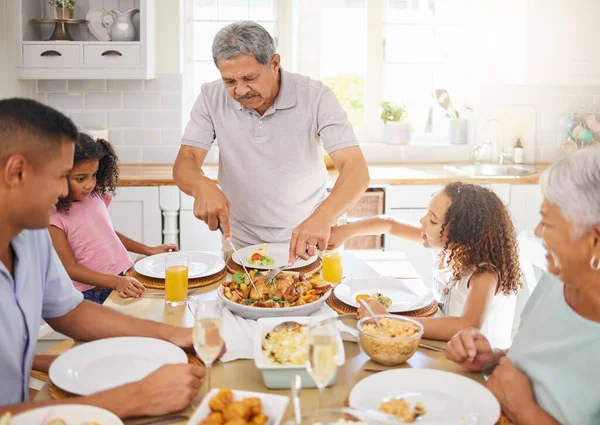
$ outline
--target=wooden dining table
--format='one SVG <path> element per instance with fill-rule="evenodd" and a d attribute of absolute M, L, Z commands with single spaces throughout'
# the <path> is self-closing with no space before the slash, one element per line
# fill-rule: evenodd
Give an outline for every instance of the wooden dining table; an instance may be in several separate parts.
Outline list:
<path fill-rule="evenodd" d="M 354 385 L 361 380 L 375 373 L 400 368 L 426 368 L 452 372 L 472 379 L 480 383 L 486 382 L 482 374 L 470 372 L 445 358 L 443 353 L 421 347 L 406 363 L 396 367 L 386 367 L 373 362 L 355 342 L 344 342 L 346 360 L 343 366 L 339 367 L 335 384 L 325 389 L 322 398 L 317 389 L 303 389 L 301 393 L 301 406 L 303 411 L 329 407 L 341 407 L 345 404 Z M 157 293 L 149 291 L 139 299 L 122 299 L 114 290 L 104 305 L 131 316 L 180 326 L 193 327 L 193 317 L 187 306 L 173 307 L 165 305 L 164 297 Z M 211 379 L 213 387 L 277 394 L 290 396 L 290 390 L 270 390 L 264 385 L 261 373 L 254 365 L 254 360 L 236 360 L 231 362 L 215 364 L 212 370 Z M 361 261 L 375 270 L 394 270 L 392 277 L 401 277 L 416 285 L 423 285 L 406 256 L 400 253 L 368 252 L 356 252 L 352 254 L 354 261 Z M 193 296 L 205 299 L 215 299 L 218 283 L 198 290 Z M 54 355 L 73 347 L 73 341 L 66 340 L 48 351 Z M 36 396 L 35 400 L 49 400 L 50 396 L 47 383 Z M 149 418 L 125 419 L 125 424 L 137 425 L 147 423 Z M 283 418 L 282 424 L 293 418 L 292 402 L 290 402 Z M 422 339 L 422 343 L 443 348 L 446 343 Z M 191 407 L 181 413 L 189 418 L 194 413 Z M 348 319 L 343 322 L 350 326 L 356 326 L 356 320 Z M 176 425 L 186 425 L 185 419 Z"/>

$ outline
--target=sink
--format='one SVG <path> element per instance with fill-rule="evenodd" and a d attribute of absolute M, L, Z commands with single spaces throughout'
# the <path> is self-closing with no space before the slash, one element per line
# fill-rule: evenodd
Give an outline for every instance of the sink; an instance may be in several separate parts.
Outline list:
<path fill-rule="evenodd" d="M 461 164 L 449 164 L 444 166 L 445 170 L 461 175 L 470 176 L 507 176 L 516 177 L 534 174 L 536 170 L 519 165 L 509 164 L 493 164 L 489 163 L 485 164 L 480 164 L 465 163 Z"/>

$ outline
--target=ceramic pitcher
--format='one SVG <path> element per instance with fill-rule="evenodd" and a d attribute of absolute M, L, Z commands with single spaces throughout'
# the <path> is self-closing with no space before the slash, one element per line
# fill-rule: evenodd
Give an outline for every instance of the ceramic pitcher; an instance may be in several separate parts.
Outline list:
<path fill-rule="evenodd" d="M 111 10 L 103 13 L 101 17 L 102 24 L 108 31 L 112 42 L 113 41 L 133 41 L 136 37 L 136 28 L 132 20 L 134 15 L 141 11 L 138 9 L 132 9 L 123 13 L 115 10 Z M 110 25 L 107 21 L 108 16 L 112 17 L 112 22 Z"/>

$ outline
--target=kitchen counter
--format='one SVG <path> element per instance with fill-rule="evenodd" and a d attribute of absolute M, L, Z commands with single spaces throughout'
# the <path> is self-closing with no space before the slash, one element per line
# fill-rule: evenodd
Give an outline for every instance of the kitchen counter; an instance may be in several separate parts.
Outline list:
<path fill-rule="evenodd" d="M 430 185 L 445 184 L 455 181 L 482 184 L 537 184 L 541 173 L 549 164 L 524 165 L 537 170 L 535 174 L 524 176 L 496 176 L 474 177 L 457 175 L 444 169 L 444 164 L 430 163 L 408 163 L 406 164 L 374 164 L 369 166 L 371 184 L 418 185 Z M 120 164 L 120 186 L 161 186 L 174 185 L 172 174 L 172 164 Z M 203 166 L 204 173 L 213 180 L 217 181 L 218 165 Z M 337 170 L 329 170 L 330 184 L 334 183 L 338 175 Z"/>

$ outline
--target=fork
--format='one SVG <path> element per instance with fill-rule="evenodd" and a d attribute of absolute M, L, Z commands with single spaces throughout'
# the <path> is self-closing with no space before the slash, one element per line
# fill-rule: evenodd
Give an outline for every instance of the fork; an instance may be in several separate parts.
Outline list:
<path fill-rule="evenodd" d="M 293 266 L 300 258 L 299 256 L 296 256 L 295 260 L 292 264 L 284 266 L 280 266 L 273 269 L 268 273 L 265 279 L 265 283 L 269 284 L 278 274 L 287 269 Z"/>

